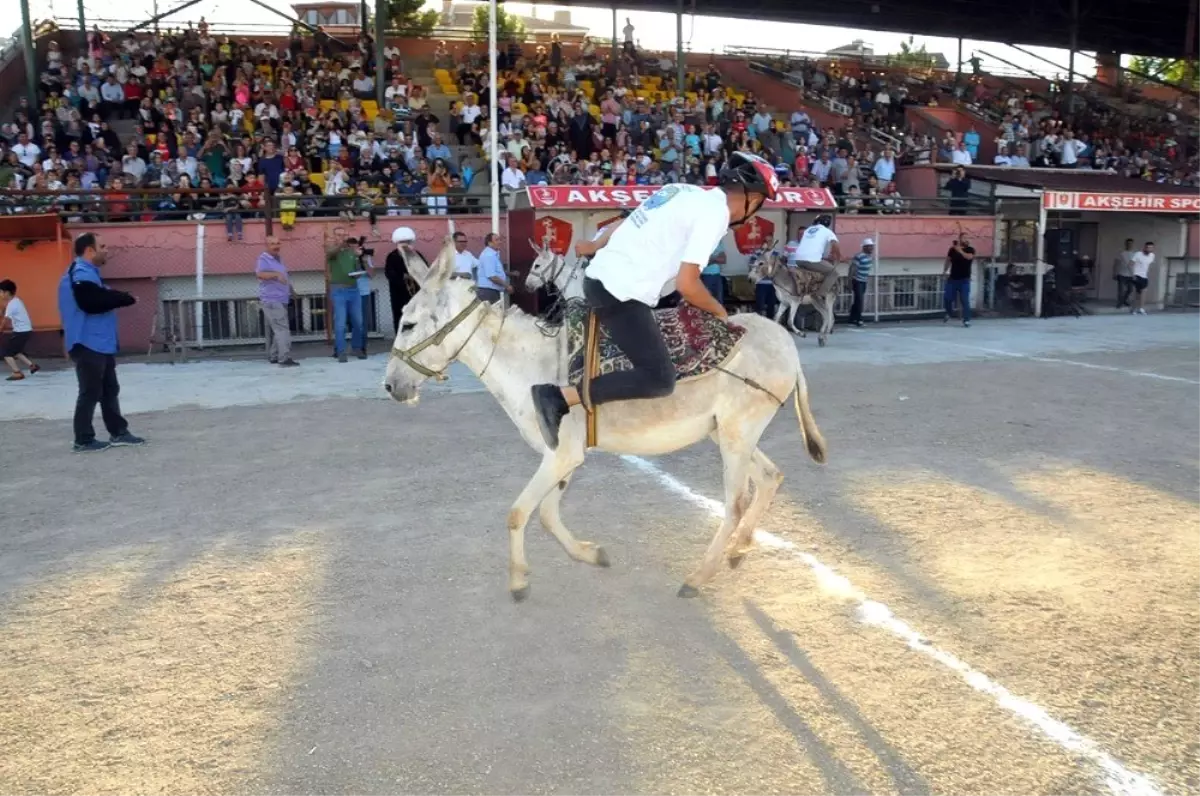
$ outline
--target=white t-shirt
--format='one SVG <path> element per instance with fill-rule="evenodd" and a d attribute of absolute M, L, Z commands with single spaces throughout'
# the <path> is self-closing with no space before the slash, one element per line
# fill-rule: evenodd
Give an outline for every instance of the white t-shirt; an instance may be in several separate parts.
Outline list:
<path fill-rule="evenodd" d="M 25 305 L 20 298 L 13 296 L 8 303 L 5 310 L 5 316 L 11 320 L 12 326 L 13 333 L 31 332 L 33 327 Z"/>
<path fill-rule="evenodd" d="M 587 270 L 588 277 L 598 280 L 612 296 L 622 301 L 635 300 L 652 307 L 656 305 L 666 285 L 674 283 L 683 262 L 692 263 L 703 268 L 729 228 L 729 212 L 724 191 L 718 189 L 710 190 L 687 184 L 671 184 L 665 186 L 639 205 L 611 236 L 605 246 L 596 254 Z"/>
<path fill-rule="evenodd" d="M 805 230 L 796 248 L 794 262 L 820 262 L 825 259 L 829 243 L 838 241 L 836 234 L 829 228 L 819 224 L 814 224 Z"/>
<path fill-rule="evenodd" d="M 1130 257 L 1133 276 L 1148 279 L 1149 269 L 1155 260 L 1155 253 L 1148 254 L 1142 251 L 1137 251 Z"/>
<path fill-rule="evenodd" d="M 464 105 L 462 109 L 462 124 L 472 124 L 478 120 L 482 111 L 482 107 L 478 105 Z"/>
<path fill-rule="evenodd" d="M 478 267 L 478 260 L 471 252 L 464 250 L 465 251 L 455 253 L 455 272 L 459 274 L 472 274 L 474 269 Z"/>

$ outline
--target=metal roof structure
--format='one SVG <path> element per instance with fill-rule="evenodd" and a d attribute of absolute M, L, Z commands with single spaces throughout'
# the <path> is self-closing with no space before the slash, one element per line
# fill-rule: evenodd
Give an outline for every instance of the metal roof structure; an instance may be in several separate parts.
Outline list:
<path fill-rule="evenodd" d="M 971 165 L 964 168 L 969 178 L 1032 189 L 1043 189 L 1047 191 L 1068 191 L 1133 194 L 1186 194 L 1195 195 L 1198 190 L 1194 187 L 1173 185 L 1129 178 L 1108 172 L 1084 169 L 1019 168 Z M 955 165 L 937 164 L 938 171 L 947 172 L 953 170 Z"/>
<path fill-rule="evenodd" d="M 1111 52 L 1162 57 L 1181 57 L 1198 52 L 1195 0 L 1034 0 L 838 0 L 828 3 L 800 3 L 788 0 L 621 0 L 618 7 L 624 11 L 653 11 L 821 25 L 1066 48 L 1070 42 L 1070 25 L 1073 14 L 1079 19 L 1075 50 Z M 595 0 L 554 0 L 559 5 L 606 7 Z"/>

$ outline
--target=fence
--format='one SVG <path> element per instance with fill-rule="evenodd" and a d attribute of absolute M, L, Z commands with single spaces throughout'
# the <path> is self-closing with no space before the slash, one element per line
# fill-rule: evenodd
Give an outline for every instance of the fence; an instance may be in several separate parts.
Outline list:
<path fill-rule="evenodd" d="M 458 215 L 490 212 L 490 195 L 484 194 L 451 193 L 389 196 L 385 203 L 364 203 L 353 197 L 339 196 L 273 194 L 262 189 L 210 190 L 157 189 L 24 191 L 0 190 L 0 215 L 42 214 L 54 211 L 67 223 L 149 222 L 191 220 L 225 220 L 228 233 L 233 234 L 246 219 L 266 219 L 269 228 L 274 220 L 289 224 L 298 218 L 371 217 L 429 215 Z"/>
<path fill-rule="evenodd" d="M 1180 308 L 1187 309 L 1200 307 L 1200 262 L 1193 258 L 1181 257 L 1172 257 L 1166 259 L 1166 290 L 1165 303 L 1168 308 Z"/>

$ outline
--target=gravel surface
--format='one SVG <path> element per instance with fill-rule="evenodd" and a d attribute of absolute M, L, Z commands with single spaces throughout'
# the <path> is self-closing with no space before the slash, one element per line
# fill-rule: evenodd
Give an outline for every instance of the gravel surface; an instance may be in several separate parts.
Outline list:
<path fill-rule="evenodd" d="M 1087 756 L 1067 751 L 935 661 L 861 619 L 852 601 L 825 588 L 793 554 L 757 549 L 737 571 L 723 570 L 695 601 L 673 596 L 685 573 L 697 564 L 717 522 L 646 469 L 602 453 L 589 458 L 564 498 L 564 520 L 580 538 L 604 544 L 614 563 L 607 571 L 569 561 L 534 519 L 527 535 L 533 593 L 519 606 L 506 595 L 506 510 L 537 464 L 493 401 L 463 372 L 415 409 L 377 398 L 384 357 L 341 366 L 318 357 L 287 373 L 249 362 L 121 366 L 132 424 L 152 445 L 79 457 L 68 453 L 72 373 L 38 373 L 31 390 L 4 389 L 0 405 L 0 494 L 7 506 L 0 532 L 0 791 L 16 793 L 1112 793 L 1111 782 Z M 818 421 L 831 449 L 824 468 L 806 459 L 791 411 L 777 417 L 761 446 L 787 476 L 763 527 L 815 556 L 943 649 L 1085 735 L 1127 769 L 1152 778 L 1160 794 L 1200 789 L 1197 644 L 1200 640 L 1199 352 L 1196 316 L 1116 317 L 977 324 L 970 330 L 917 323 L 861 332 L 839 329 L 826 349 L 800 339 Z M 652 462 L 700 496 L 720 496 L 718 456 L 709 444 Z"/>

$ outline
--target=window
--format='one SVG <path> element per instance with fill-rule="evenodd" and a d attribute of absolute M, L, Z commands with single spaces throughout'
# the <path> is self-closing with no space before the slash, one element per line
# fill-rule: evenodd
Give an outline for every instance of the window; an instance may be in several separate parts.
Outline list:
<path fill-rule="evenodd" d="M 1032 263 L 1036 260 L 1037 246 L 1037 223 L 1033 221 L 1015 221 L 1005 221 L 1001 231 L 1001 245 L 998 259 L 1002 262 L 1025 263 Z"/>
<path fill-rule="evenodd" d="M 303 16 L 303 20 L 307 25 L 316 26 L 321 24 L 320 18 L 318 12 L 314 9 L 308 9 Z"/>

